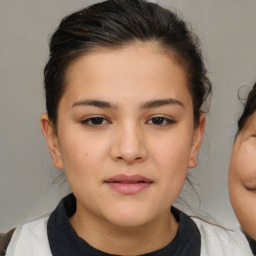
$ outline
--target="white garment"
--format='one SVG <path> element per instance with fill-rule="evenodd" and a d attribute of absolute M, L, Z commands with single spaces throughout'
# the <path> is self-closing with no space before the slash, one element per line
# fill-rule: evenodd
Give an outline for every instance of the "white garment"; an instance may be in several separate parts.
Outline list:
<path fill-rule="evenodd" d="M 193 217 L 192 219 L 195 223 L 200 231 L 201 237 L 201 256 L 253 256 L 248 243 L 244 235 L 239 230 L 233 231 L 228 231 L 222 228 L 208 223 L 199 219 Z M 47 223 L 49 216 L 33 221 L 29 222 L 17 227 L 15 231 L 11 241 L 8 247 L 6 256 L 52 256 L 49 245 L 47 234 Z"/>
<path fill-rule="evenodd" d="M 226 230 L 223 228 L 206 222 L 196 218 L 192 217 L 191 219 L 195 222 L 200 232 L 201 236 L 201 256 L 253 256 L 247 240 L 243 233 L 239 230 Z"/>
<path fill-rule="evenodd" d="M 16 228 L 11 240 L 7 249 L 6 256 L 52 256 L 49 244 L 47 233 L 47 223 L 49 216 L 43 218 L 29 222 L 19 226 Z"/>

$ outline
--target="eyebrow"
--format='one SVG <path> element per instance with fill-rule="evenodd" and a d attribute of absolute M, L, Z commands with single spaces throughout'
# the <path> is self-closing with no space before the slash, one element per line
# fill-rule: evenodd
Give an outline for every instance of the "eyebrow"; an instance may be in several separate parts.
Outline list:
<path fill-rule="evenodd" d="M 155 108 L 167 105 L 177 105 L 184 108 L 184 104 L 181 101 L 171 98 L 167 99 L 152 100 L 144 103 L 141 106 L 142 109 L 146 109 Z"/>
<path fill-rule="evenodd" d="M 177 105 L 184 108 L 184 104 L 181 101 L 171 98 L 167 99 L 151 100 L 144 103 L 139 107 L 142 109 L 148 109 L 155 108 L 167 105 Z M 94 106 L 100 108 L 107 108 L 118 109 L 118 106 L 115 104 L 105 101 L 98 100 L 92 99 L 87 99 L 83 100 L 77 101 L 72 105 L 72 107 L 83 106 Z"/>
<path fill-rule="evenodd" d="M 109 102 L 98 100 L 96 100 L 92 99 L 93 100 L 88 99 L 87 100 L 83 100 L 77 101 L 72 105 L 72 107 L 81 106 L 94 106 L 100 108 L 112 108 L 116 109 L 117 107 L 116 105 Z"/>

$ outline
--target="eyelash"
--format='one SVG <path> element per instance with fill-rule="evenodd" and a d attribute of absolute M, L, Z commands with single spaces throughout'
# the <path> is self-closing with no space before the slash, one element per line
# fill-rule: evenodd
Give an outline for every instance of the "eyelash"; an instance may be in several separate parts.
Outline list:
<path fill-rule="evenodd" d="M 246 186 L 244 187 L 249 191 L 256 193 L 256 187 L 253 188 Z"/>
<path fill-rule="evenodd" d="M 105 118 L 100 116 L 94 116 L 96 117 L 91 117 L 81 121 L 81 124 L 93 127 L 99 127 L 107 123 L 111 123 Z M 98 124 L 94 124 L 93 121 L 97 121 L 95 122 L 102 121 Z"/>
<path fill-rule="evenodd" d="M 99 127 L 105 124 L 109 123 L 111 122 L 107 119 L 103 117 L 99 116 L 94 116 L 96 117 L 91 117 L 83 120 L 82 119 L 81 124 L 93 127 Z M 156 116 L 149 119 L 146 123 L 152 125 L 154 125 L 160 127 L 171 125 L 176 123 L 177 122 L 173 120 L 165 117 L 160 116 Z"/>
<path fill-rule="evenodd" d="M 149 119 L 150 120 L 146 122 L 150 124 L 152 125 L 161 126 L 167 126 L 175 123 L 177 122 L 173 120 L 165 117 L 159 116 L 155 116 L 157 117 L 153 117 Z M 152 120 L 159 121 L 160 121 L 160 124 L 153 123 L 155 122 Z M 148 122 L 152 121 L 152 123 L 150 123 Z"/>

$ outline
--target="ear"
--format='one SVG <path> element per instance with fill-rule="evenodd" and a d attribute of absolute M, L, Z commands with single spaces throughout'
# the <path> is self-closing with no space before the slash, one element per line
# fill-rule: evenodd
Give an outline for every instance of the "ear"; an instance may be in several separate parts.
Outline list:
<path fill-rule="evenodd" d="M 53 161 L 53 165 L 58 169 L 63 169 L 63 165 L 60 151 L 57 133 L 55 130 L 53 125 L 51 121 L 50 121 L 47 113 L 43 113 L 40 118 L 41 128 L 43 135 L 48 145 L 48 149 Z"/>
<path fill-rule="evenodd" d="M 202 140 L 204 132 L 206 120 L 206 116 L 205 114 L 201 114 L 200 117 L 199 124 L 197 128 L 194 131 L 193 139 L 192 144 L 190 156 L 189 163 L 189 168 L 193 168 L 197 166 L 197 156 L 199 152 L 201 145 Z"/>

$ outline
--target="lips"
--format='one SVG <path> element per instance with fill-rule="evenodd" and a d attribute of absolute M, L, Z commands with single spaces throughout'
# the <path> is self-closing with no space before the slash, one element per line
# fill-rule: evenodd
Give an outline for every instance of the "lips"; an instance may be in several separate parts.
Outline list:
<path fill-rule="evenodd" d="M 128 175 L 121 174 L 112 177 L 104 182 L 107 185 L 112 189 L 120 193 L 128 195 L 136 194 L 150 187 L 153 183 L 153 181 L 143 176 L 139 175 L 132 175 L 128 176 Z"/>

